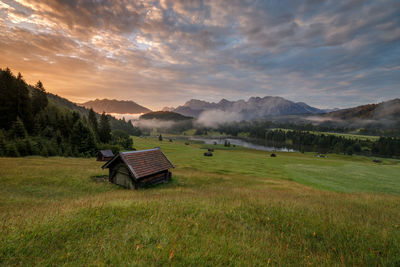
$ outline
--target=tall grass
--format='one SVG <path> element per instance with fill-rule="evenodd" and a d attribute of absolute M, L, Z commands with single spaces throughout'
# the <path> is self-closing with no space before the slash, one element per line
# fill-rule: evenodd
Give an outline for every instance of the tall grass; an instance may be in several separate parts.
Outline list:
<path fill-rule="evenodd" d="M 137 138 L 134 143 L 138 149 L 160 146 L 175 165 L 172 183 L 138 191 L 126 190 L 111 184 L 96 181 L 90 177 L 107 174 L 94 159 L 54 158 L 0 158 L 0 264 L 5 266 L 16 265 L 54 265 L 81 266 L 124 265 L 147 266 L 174 265 L 205 266 L 225 265 L 238 266 L 378 266 L 400 266 L 400 218 L 399 163 L 385 160 L 380 166 L 366 158 L 328 155 L 328 159 L 315 158 L 312 154 L 278 153 L 278 158 L 271 158 L 264 152 L 249 150 L 216 150 L 212 158 L 204 157 L 200 144 L 185 145 L 180 142 L 159 142 L 153 139 Z M 376 190 L 369 185 L 374 181 L 365 175 L 369 170 L 376 179 Z M 355 166 L 355 172 L 350 172 L 349 166 Z M 362 175 L 353 177 L 359 171 Z"/>

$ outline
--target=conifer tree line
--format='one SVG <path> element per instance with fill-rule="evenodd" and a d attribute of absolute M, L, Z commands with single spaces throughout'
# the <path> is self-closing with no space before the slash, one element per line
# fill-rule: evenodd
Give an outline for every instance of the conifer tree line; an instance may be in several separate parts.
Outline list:
<path fill-rule="evenodd" d="M 267 145 L 277 147 L 289 147 L 301 151 L 325 153 L 339 153 L 351 155 L 356 154 L 371 156 L 378 156 L 400 158 L 400 138 L 396 137 L 390 137 L 382 136 L 377 140 L 368 139 L 362 140 L 355 138 L 348 138 L 343 136 L 337 135 L 318 133 L 313 132 L 314 126 L 308 124 L 306 128 L 302 125 L 277 124 L 270 121 L 251 121 L 249 122 L 242 122 L 220 125 L 216 130 L 222 133 L 232 136 L 238 136 L 242 133 L 246 133 L 251 138 L 261 141 Z M 275 129 L 284 126 L 298 129 L 287 130 Z M 205 133 L 211 129 L 201 129 Z M 338 132 L 336 127 L 334 132 Z"/>
<path fill-rule="evenodd" d="M 110 148 L 115 152 L 122 150 L 132 150 L 133 142 L 129 134 L 122 129 L 127 129 L 132 133 L 133 126 L 124 120 L 112 120 L 117 127 L 111 130 L 110 116 L 104 113 L 100 116 L 90 109 L 87 117 L 82 113 L 58 106 L 49 101 L 43 83 L 39 80 L 34 87 L 27 84 L 19 72 L 16 77 L 9 68 L 4 69 L 0 69 L 0 156 L 11 156 L 15 157 L 32 155 L 51 156 L 63 156 L 86 157 L 94 156 L 98 149 Z"/>
<path fill-rule="evenodd" d="M 289 145 L 301 151 L 312 151 L 322 153 L 329 153 L 346 154 L 350 155 L 354 154 L 378 156 L 389 157 L 393 157 L 397 158 L 400 157 L 400 139 L 391 137 L 381 137 L 375 141 L 368 139 L 364 140 L 345 138 L 346 137 L 327 134 L 317 134 L 309 132 L 299 131 L 269 130 L 264 132 L 260 137 L 264 138 L 271 145 L 277 146 L 282 145 Z"/>

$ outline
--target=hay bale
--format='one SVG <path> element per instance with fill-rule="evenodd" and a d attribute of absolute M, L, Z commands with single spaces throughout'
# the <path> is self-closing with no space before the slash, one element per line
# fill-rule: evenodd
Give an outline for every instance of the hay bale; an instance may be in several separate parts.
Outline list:
<path fill-rule="evenodd" d="M 210 152 L 214 152 L 214 149 L 212 148 L 208 148 L 209 153 Z"/>
<path fill-rule="evenodd" d="M 209 157 L 213 156 L 212 152 L 206 152 L 205 151 L 204 156 L 208 156 Z"/>
<path fill-rule="evenodd" d="M 269 156 L 271 157 L 275 157 L 278 156 L 274 153 L 273 153 Z"/>

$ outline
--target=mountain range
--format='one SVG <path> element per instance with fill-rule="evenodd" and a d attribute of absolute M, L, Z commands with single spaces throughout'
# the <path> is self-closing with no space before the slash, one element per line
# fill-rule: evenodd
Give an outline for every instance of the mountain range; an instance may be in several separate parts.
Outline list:
<path fill-rule="evenodd" d="M 239 113 L 244 119 L 254 119 L 266 117 L 288 115 L 298 115 L 303 114 L 307 115 L 312 114 L 320 114 L 327 113 L 327 111 L 310 106 L 303 102 L 293 102 L 281 97 L 267 96 L 265 97 L 251 97 L 247 100 L 230 101 L 223 99 L 217 103 L 193 99 L 188 101 L 183 105 L 172 110 L 168 107 L 168 111 L 172 111 L 184 115 L 184 116 L 199 117 L 201 113 L 207 110 L 219 110 L 227 112 Z"/>
<path fill-rule="evenodd" d="M 223 99 L 218 102 L 211 102 L 195 99 L 191 99 L 184 104 L 175 108 L 171 107 L 165 107 L 162 111 L 169 114 L 168 112 L 174 112 L 184 116 L 197 118 L 205 111 L 223 111 L 227 114 L 232 113 L 238 114 L 240 118 L 247 120 L 272 117 L 289 116 L 304 115 L 308 116 L 313 115 L 320 115 L 328 120 L 332 119 L 337 120 L 374 120 L 391 119 L 400 120 L 400 99 L 395 99 L 377 104 L 370 104 L 344 109 L 321 109 L 313 107 L 303 102 L 294 102 L 281 97 L 269 96 L 263 97 L 251 97 L 247 100 L 230 101 Z M 128 113 L 135 114 L 152 112 L 151 110 L 138 104 L 133 101 L 124 101 L 103 99 L 101 100 L 97 99 L 95 100 L 86 102 L 78 105 L 88 108 L 92 108 L 97 112 L 118 113 L 123 114 Z"/>
<path fill-rule="evenodd" d="M 114 100 L 105 99 L 99 100 L 101 99 L 98 99 L 94 100 L 79 104 L 79 105 L 83 106 L 87 108 L 91 108 L 96 112 L 101 113 L 103 112 L 110 113 L 128 114 L 127 113 L 133 114 L 146 113 L 151 112 L 151 110 L 147 108 L 140 105 L 133 101 L 126 101 L 118 100 L 112 99 Z"/>

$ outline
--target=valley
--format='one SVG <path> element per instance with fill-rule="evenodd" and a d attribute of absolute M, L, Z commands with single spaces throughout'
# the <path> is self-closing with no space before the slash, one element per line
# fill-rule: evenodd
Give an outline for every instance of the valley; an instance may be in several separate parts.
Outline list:
<path fill-rule="evenodd" d="M 130 264 L 138 266 L 173 265 L 196 263 L 200 265 L 300 265 L 330 266 L 349 265 L 372 265 L 395 266 L 399 263 L 400 235 L 399 227 L 400 183 L 398 176 L 400 165 L 398 160 L 384 159 L 378 164 L 365 157 L 328 154 L 328 158 L 317 158 L 314 153 L 277 152 L 277 158 L 270 158 L 269 153 L 239 147 L 221 150 L 216 146 L 214 156 L 210 158 L 203 157 L 204 145 L 195 142 L 188 145 L 178 140 L 160 142 L 154 137 L 133 138 L 135 149 L 145 149 L 159 146 L 175 165 L 171 183 L 141 190 L 127 190 L 109 183 L 96 181 L 92 178 L 108 174 L 100 168 L 102 164 L 91 158 L 87 159 L 52 157 L 3 158 L 0 162 L 0 213 L 2 224 L 0 231 L 0 258 L 3 265 L 75 265 L 85 263 L 113 265 Z"/>

